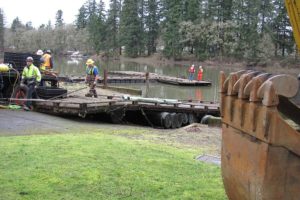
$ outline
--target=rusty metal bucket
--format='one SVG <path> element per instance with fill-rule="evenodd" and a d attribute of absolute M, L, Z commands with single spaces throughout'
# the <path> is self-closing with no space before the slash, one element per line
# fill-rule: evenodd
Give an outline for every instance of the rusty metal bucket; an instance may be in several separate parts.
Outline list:
<path fill-rule="evenodd" d="M 296 129 L 291 127 L 284 119 L 279 107 L 283 110 L 287 107 L 293 106 L 295 112 L 284 112 L 294 122 L 299 123 L 300 117 L 299 107 L 294 103 L 288 105 L 284 102 L 281 106 L 279 99 L 287 99 L 292 97 L 299 93 L 299 84 L 297 79 L 293 77 L 285 75 L 272 76 L 268 74 L 261 74 L 257 72 L 249 71 L 240 71 L 235 73 L 231 73 L 227 79 L 222 71 L 220 75 L 221 108 L 222 124 L 222 173 L 225 190 L 230 200 L 265 200 L 300 199 L 300 133 Z"/>

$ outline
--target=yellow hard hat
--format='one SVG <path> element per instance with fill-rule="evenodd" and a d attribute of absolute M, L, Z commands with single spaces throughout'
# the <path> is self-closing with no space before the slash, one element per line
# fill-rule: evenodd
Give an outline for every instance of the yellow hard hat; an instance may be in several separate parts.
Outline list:
<path fill-rule="evenodd" d="M 86 63 L 87 65 L 91 65 L 95 63 L 94 62 L 92 59 L 88 59 Z"/>

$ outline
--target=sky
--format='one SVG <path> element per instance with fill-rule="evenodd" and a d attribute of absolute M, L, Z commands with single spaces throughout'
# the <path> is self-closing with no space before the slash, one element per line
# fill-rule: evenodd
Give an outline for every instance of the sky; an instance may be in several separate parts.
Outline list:
<path fill-rule="evenodd" d="M 0 8 L 4 11 L 5 23 L 5 27 L 10 27 L 13 20 L 18 16 L 21 21 L 24 24 L 30 21 L 32 22 L 33 27 L 38 27 L 42 24 L 47 24 L 50 19 L 53 26 L 55 23 L 55 17 L 56 13 L 60 8 L 63 12 L 63 18 L 65 23 L 73 23 L 79 11 L 79 8 L 88 0 L 50 0 L 46 1 L 36 0 L 0 0 Z M 108 7 L 109 0 L 104 0 L 106 7 Z M 99 2 L 98 0 L 95 1 Z"/>

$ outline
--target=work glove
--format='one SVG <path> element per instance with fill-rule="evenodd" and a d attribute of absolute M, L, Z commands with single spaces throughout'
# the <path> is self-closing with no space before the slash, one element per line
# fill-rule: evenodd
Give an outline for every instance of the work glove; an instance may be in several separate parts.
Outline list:
<path fill-rule="evenodd" d="M 24 79 L 22 79 L 20 83 L 20 87 L 24 87 L 25 86 L 24 81 Z"/>
<path fill-rule="evenodd" d="M 39 83 L 37 83 L 34 87 L 36 90 L 39 86 Z"/>
<path fill-rule="evenodd" d="M 93 81 L 95 82 L 92 84 L 96 85 L 97 83 L 97 81 Z"/>

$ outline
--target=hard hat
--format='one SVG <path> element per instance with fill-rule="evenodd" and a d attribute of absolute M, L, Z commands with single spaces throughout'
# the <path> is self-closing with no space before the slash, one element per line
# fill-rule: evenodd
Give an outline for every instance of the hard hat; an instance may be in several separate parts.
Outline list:
<path fill-rule="evenodd" d="M 43 52 L 40 48 L 36 53 L 36 55 L 41 55 L 39 56 L 43 55 Z"/>
<path fill-rule="evenodd" d="M 46 50 L 46 54 L 47 53 L 51 54 L 51 50 Z"/>
<path fill-rule="evenodd" d="M 194 67 L 194 64 L 191 66 Z"/>
<path fill-rule="evenodd" d="M 88 65 L 93 65 L 94 63 L 95 62 L 91 59 L 88 59 L 86 63 Z"/>
<path fill-rule="evenodd" d="M 200 68 L 202 68 L 201 64 L 199 67 Z"/>
<path fill-rule="evenodd" d="M 27 57 L 26 60 L 28 62 L 33 62 L 33 58 L 31 57 Z"/>

